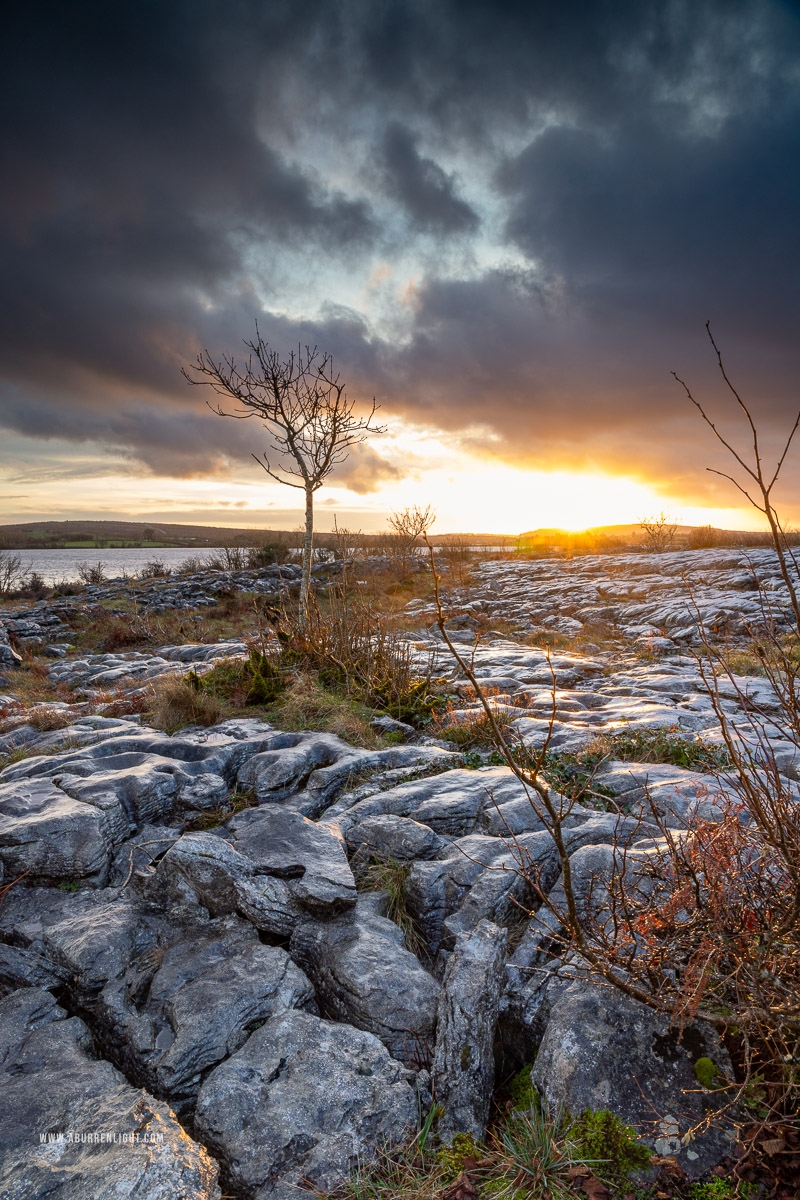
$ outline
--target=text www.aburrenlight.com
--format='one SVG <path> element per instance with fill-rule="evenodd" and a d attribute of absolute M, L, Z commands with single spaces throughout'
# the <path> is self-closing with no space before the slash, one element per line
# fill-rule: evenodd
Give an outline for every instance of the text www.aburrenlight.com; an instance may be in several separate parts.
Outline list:
<path fill-rule="evenodd" d="M 39 1144 L 63 1143 L 68 1144 L 113 1144 L 117 1145 L 150 1144 L 162 1144 L 165 1139 L 164 1133 L 156 1131 L 135 1131 L 125 1132 L 101 1130 L 83 1131 L 64 1130 L 55 1132 L 39 1133 Z"/>

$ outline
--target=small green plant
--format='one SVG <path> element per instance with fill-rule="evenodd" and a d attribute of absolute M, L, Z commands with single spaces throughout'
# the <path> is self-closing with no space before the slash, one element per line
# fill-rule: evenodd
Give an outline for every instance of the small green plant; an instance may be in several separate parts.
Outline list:
<path fill-rule="evenodd" d="M 735 1181 L 729 1178 L 720 1177 L 704 1182 L 697 1182 L 691 1185 L 690 1192 L 691 1200 L 752 1200 L 758 1193 L 758 1187 L 756 1183 L 743 1180 Z"/>
<path fill-rule="evenodd" d="M 509 1096 L 514 1110 L 526 1110 L 532 1108 L 539 1098 L 532 1082 L 531 1075 L 533 1064 L 529 1064 L 518 1073 L 511 1081 L 508 1087 Z"/>
<path fill-rule="evenodd" d="M 613 799 L 613 792 L 601 783 L 596 783 L 594 778 L 599 766 L 609 756 L 601 745 L 597 744 L 579 752 L 547 752 L 544 757 L 542 774 L 557 790 L 578 802 L 590 802 L 594 805 L 605 807 L 603 799 Z M 613 810 L 618 811 L 615 804 Z"/>
<path fill-rule="evenodd" d="M 509 1119 L 494 1129 L 491 1148 L 496 1165 L 489 1168 L 492 1176 L 496 1177 L 498 1169 L 507 1180 L 504 1188 L 494 1190 L 494 1194 L 512 1199 L 519 1187 L 530 1196 L 539 1197 L 549 1196 L 554 1200 L 565 1200 L 571 1193 L 572 1171 L 578 1164 L 590 1162 L 564 1134 L 564 1118 L 560 1111 L 551 1114 L 545 1102 L 540 1099 L 527 1110 L 513 1111 Z"/>
<path fill-rule="evenodd" d="M 73 880 L 62 883 L 58 885 L 60 890 L 67 893 L 74 893 L 81 890 L 81 886 L 79 882 Z"/>
<path fill-rule="evenodd" d="M 608 757 L 626 761 L 646 763 L 663 763 L 698 772 L 712 772 L 728 768 L 731 764 L 725 747 L 712 745 L 700 739 L 689 737 L 675 726 L 629 730 L 601 737 L 591 750 L 604 750 Z"/>

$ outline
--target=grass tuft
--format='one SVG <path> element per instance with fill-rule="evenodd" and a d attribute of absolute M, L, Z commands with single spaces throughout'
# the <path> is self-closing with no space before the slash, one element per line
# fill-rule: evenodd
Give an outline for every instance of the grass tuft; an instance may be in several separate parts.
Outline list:
<path fill-rule="evenodd" d="M 169 734 L 186 725 L 211 726 L 218 723 L 223 717 L 222 705 L 216 697 L 194 687 L 185 677 L 168 676 L 156 681 L 153 686 L 154 700 L 149 715 L 149 722 L 155 727 Z"/>

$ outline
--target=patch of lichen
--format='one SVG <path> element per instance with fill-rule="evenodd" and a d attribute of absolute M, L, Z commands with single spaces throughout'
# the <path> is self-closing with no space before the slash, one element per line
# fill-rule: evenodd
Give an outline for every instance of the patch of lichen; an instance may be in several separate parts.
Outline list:
<path fill-rule="evenodd" d="M 479 1161 L 483 1155 L 483 1150 L 471 1134 L 456 1133 L 449 1145 L 442 1146 L 437 1153 L 437 1161 L 445 1178 L 449 1180 L 454 1179 L 463 1172 L 465 1160 L 471 1158 Z"/>
<path fill-rule="evenodd" d="M 625 1180 L 633 1170 L 645 1168 L 650 1165 L 651 1152 L 638 1138 L 634 1129 L 608 1110 L 587 1111 L 571 1124 L 567 1132 L 570 1140 L 581 1160 L 595 1163 L 594 1170 L 599 1177 L 612 1181 Z"/>

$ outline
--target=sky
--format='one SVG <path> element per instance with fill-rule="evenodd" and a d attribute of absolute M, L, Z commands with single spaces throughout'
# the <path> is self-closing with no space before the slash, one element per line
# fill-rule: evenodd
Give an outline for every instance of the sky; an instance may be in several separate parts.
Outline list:
<path fill-rule="evenodd" d="M 301 495 L 271 481 L 251 457 L 270 447 L 263 427 L 216 416 L 179 372 L 200 351 L 237 354 L 255 329 L 282 354 L 306 343 L 330 352 L 357 406 L 376 399 L 385 431 L 357 447 L 317 495 L 318 524 L 375 530 L 406 504 L 434 505 L 438 531 L 507 532 L 628 522 L 663 511 L 684 523 L 761 527 L 733 484 L 706 469 L 729 471 L 732 465 L 670 372 L 677 372 L 736 447 L 748 445 L 746 424 L 722 378 L 704 325 L 709 320 L 729 374 L 757 421 L 767 461 L 791 428 L 800 399 L 800 5 L 783 0 L 527 0 L 143 0 L 65 5 L 31 0 L 6 17 L 0 55 L 0 173 L 0 522 L 87 517 L 284 528 L 301 525 Z M 776 500 L 786 522 L 800 523 L 800 458 L 788 458 Z"/>

